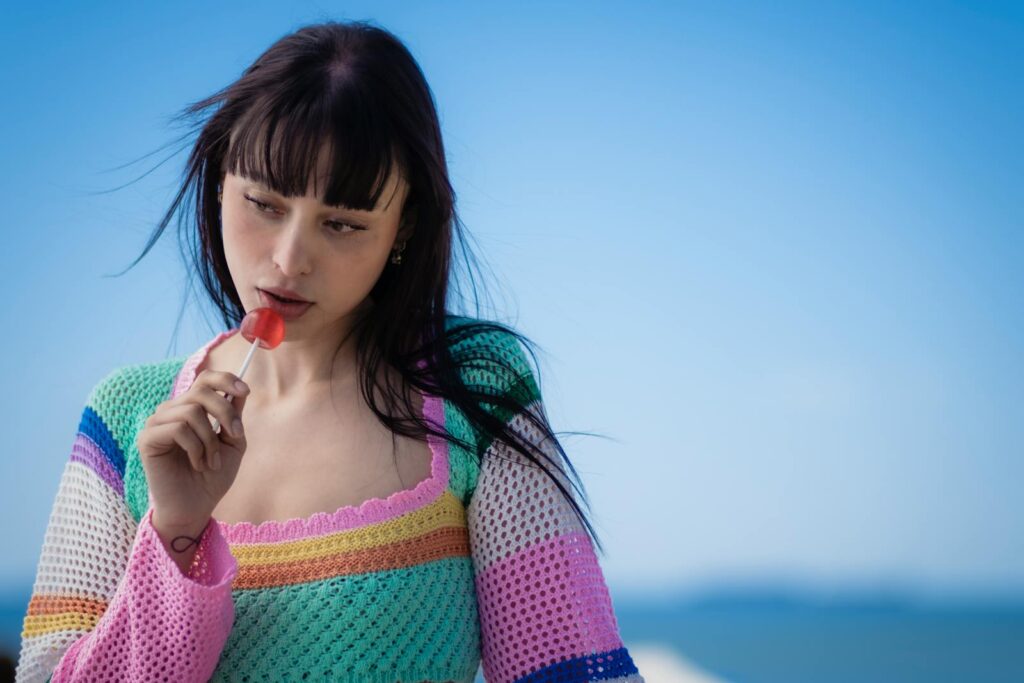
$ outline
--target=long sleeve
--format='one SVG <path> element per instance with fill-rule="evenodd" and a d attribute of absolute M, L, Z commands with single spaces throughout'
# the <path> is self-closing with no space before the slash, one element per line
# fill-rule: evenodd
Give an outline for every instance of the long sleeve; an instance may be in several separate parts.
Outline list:
<path fill-rule="evenodd" d="M 234 614 L 230 585 L 238 567 L 217 524 L 212 521 L 204 531 L 193 568 L 184 574 L 168 553 L 152 525 L 152 507 L 137 524 L 124 498 L 124 451 L 115 434 L 125 433 L 111 423 L 130 411 L 130 405 L 112 400 L 111 392 L 125 389 L 124 383 L 110 382 L 95 389 L 85 410 L 51 511 L 24 625 L 16 681 L 22 683 L 41 681 L 208 681 L 231 630 Z"/>
<path fill-rule="evenodd" d="M 610 596 L 592 542 L 573 510 L 547 474 L 501 440 L 496 438 L 483 453 L 476 485 L 466 510 L 481 631 L 483 670 L 487 683 L 612 681 L 616 683 L 644 683 L 622 641 Z M 545 466 L 553 470 L 568 491 L 572 490 L 559 453 L 521 413 L 507 418 L 512 428 L 552 458 Z M 527 370 L 518 390 L 525 390 L 531 398 L 528 409 L 548 424 L 544 406 L 531 373 Z M 505 347 L 517 365 L 525 367 L 521 352 L 517 345 Z"/>

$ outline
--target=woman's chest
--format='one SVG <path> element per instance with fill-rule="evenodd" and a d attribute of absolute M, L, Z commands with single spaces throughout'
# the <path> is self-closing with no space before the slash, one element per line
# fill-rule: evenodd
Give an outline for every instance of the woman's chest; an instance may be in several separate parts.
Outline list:
<path fill-rule="evenodd" d="M 432 453 L 426 442 L 391 433 L 371 414 L 346 416 L 331 415 L 324 412 L 276 411 L 247 413 L 245 419 L 247 446 L 235 481 L 213 512 L 213 517 L 225 523 L 277 521 L 308 517 L 317 512 L 332 513 L 342 506 L 356 506 L 371 498 L 385 498 L 398 491 L 411 489 L 431 474 Z"/>

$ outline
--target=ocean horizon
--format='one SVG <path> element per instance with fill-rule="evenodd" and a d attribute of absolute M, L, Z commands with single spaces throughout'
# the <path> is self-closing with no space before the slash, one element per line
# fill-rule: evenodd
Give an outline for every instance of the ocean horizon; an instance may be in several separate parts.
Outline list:
<path fill-rule="evenodd" d="M 1006 683 L 1024 681 L 1024 600 L 929 600 L 887 593 L 834 595 L 827 600 L 790 591 L 761 589 L 757 591 L 726 591 L 663 599 L 612 597 L 624 645 L 637 653 L 635 660 L 643 675 L 645 661 L 668 680 L 648 679 L 648 683 L 718 682 L 739 683 L 862 683 L 866 681 L 894 683 L 939 683 L 943 682 Z M 21 586 L 0 592 L 0 655 L 17 661 L 22 623 L 32 587 Z"/>

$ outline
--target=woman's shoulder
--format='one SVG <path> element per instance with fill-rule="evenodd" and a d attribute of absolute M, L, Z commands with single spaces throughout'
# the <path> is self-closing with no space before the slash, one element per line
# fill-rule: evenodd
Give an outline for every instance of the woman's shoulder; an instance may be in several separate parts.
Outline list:
<path fill-rule="evenodd" d="M 454 361 L 460 367 L 464 380 L 475 387 L 502 393 L 518 390 L 536 394 L 537 388 L 534 371 L 527 358 L 526 348 L 519 332 L 510 325 L 497 321 L 466 316 L 449 314 L 446 318 L 446 329 L 449 347 Z"/>
<path fill-rule="evenodd" d="M 445 326 L 450 348 L 454 351 L 491 351 L 505 356 L 514 355 L 522 352 L 519 334 L 511 325 L 497 321 L 461 315 L 447 314 L 445 320 Z"/>
<path fill-rule="evenodd" d="M 118 418 L 158 405 L 169 396 L 180 371 L 188 357 L 184 355 L 157 361 L 120 365 L 109 371 L 96 382 L 90 391 L 87 400 L 87 405 L 109 423 Z"/>

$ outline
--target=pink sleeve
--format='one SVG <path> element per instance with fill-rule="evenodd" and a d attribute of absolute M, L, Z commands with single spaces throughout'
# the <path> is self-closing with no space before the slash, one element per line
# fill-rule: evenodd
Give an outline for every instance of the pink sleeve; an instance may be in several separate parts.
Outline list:
<path fill-rule="evenodd" d="M 485 451 L 467 513 L 481 633 L 483 673 L 488 683 L 510 683 L 520 681 L 571 683 L 589 681 L 644 683 L 621 638 L 611 599 L 592 542 L 567 501 L 548 475 L 502 441 L 496 440 Z M 509 424 L 553 460 L 544 465 L 555 473 L 569 492 L 573 492 L 561 457 L 549 442 L 543 444 L 540 433 L 522 414 L 510 417 Z M 538 393 L 530 410 L 548 422 Z"/>
<path fill-rule="evenodd" d="M 52 677 L 53 683 L 75 681 L 105 682 L 158 680 L 172 673 L 176 681 L 207 681 L 212 675 L 231 630 L 234 617 L 231 584 L 238 565 L 213 519 L 203 532 L 193 569 L 186 576 L 169 555 L 151 522 L 153 511 L 150 507 L 139 525 L 124 577 L 105 612 L 93 630 L 76 640 L 61 660 Z"/>

